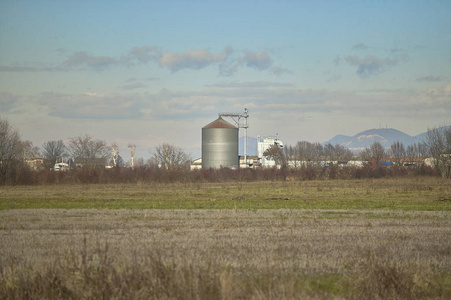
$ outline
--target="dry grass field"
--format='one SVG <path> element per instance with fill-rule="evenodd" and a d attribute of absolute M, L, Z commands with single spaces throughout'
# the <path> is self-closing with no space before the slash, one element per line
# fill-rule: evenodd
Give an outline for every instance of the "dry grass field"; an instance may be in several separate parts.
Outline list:
<path fill-rule="evenodd" d="M 437 178 L 414 178 L 385 180 L 242 183 L 213 184 L 102 185 L 15 187 L 1 188 L 0 205 L 0 298 L 5 299 L 99 299 L 327 299 L 451 299 L 451 182 Z"/>

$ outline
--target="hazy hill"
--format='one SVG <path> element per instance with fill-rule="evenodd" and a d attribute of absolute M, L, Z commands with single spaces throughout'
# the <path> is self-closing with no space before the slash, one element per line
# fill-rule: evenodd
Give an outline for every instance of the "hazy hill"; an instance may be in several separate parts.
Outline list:
<path fill-rule="evenodd" d="M 333 145 L 341 145 L 346 147 L 353 151 L 357 151 L 369 147 L 376 141 L 380 142 L 384 147 L 389 148 L 394 142 L 399 141 L 406 147 L 415 143 L 420 143 L 425 141 L 427 134 L 427 132 L 422 133 L 415 136 L 411 136 L 401 131 L 391 128 L 382 128 L 378 129 L 371 129 L 363 131 L 353 136 L 338 135 L 329 140 L 322 143 L 324 145 L 330 143 Z M 257 155 L 257 138 L 248 136 L 248 155 Z M 242 135 L 239 139 L 239 154 L 244 156 L 244 138 Z"/>
<path fill-rule="evenodd" d="M 257 155 L 257 138 L 248 136 L 247 154 L 250 155 Z M 239 155 L 244 155 L 244 136 L 241 136 L 239 139 Z"/>
<path fill-rule="evenodd" d="M 330 143 L 334 145 L 338 144 L 346 147 L 352 150 L 360 150 L 371 146 L 375 141 L 380 142 L 383 146 L 387 148 L 391 146 L 394 142 L 398 141 L 404 144 L 405 147 L 412 144 L 417 143 L 423 142 L 426 135 L 426 132 L 415 136 L 411 136 L 405 133 L 395 129 L 391 128 L 382 128 L 378 129 L 371 129 L 363 131 L 353 136 L 338 135 L 327 141 L 323 142 L 323 144 Z"/>

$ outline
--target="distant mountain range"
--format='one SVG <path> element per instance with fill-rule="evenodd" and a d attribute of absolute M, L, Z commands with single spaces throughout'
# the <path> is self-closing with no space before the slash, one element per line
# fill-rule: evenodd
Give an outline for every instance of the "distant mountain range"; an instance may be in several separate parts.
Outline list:
<path fill-rule="evenodd" d="M 385 148 L 389 148 L 394 142 L 399 141 L 406 147 L 415 143 L 420 143 L 424 141 L 428 132 L 425 132 L 415 136 L 411 136 L 405 133 L 395 129 L 391 128 L 381 128 L 379 129 L 371 129 L 363 131 L 353 136 L 338 135 L 329 140 L 322 143 L 323 145 L 330 143 L 333 145 L 337 144 L 346 147 L 351 150 L 356 151 L 369 147 L 376 141 L 382 144 Z"/>
<path fill-rule="evenodd" d="M 359 151 L 369 147 L 376 141 L 382 144 L 385 148 L 389 148 L 393 143 L 398 141 L 402 143 L 406 149 L 410 145 L 417 144 L 425 141 L 427 136 L 427 131 L 414 136 L 411 136 L 401 131 L 391 128 L 381 128 L 379 129 L 371 129 L 363 131 L 353 136 L 338 135 L 327 141 L 320 144 L 324 145 L 330 143 L 333 145 L 341 145 L 353 151 Z M 248 137 L 248 155 L 257 155 L 257 139 L 254 137 Z M 239 140 L 239 154 L 244 156 L 244 137 L 242 136 Z M 450 125 L 445 127 L 451 127 Z"/>

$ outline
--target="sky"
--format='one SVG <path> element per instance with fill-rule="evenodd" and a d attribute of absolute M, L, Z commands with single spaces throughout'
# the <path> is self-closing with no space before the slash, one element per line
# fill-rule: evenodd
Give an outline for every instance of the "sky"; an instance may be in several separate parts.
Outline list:
<path fill-rule="evenodd" d="M 114 1 L 53 1 L 18 1 L 0 0 L 0 117 L 7 120 L 27 140 L 40 147 L 44 142 L 86 135 L 120 145 L 120 154 L 126 162 L 130 158 L 127 144 L 136 144 L 136 157 L 148 158 L 153 148 L 164 143 L 176 144 L 197 159 L 201 152 L 201 128 L 216 119 L 219 112 L 243 113 L 245 108 L 249 109 L 248 136 L 277 136 L 286 144 L 294 144 L 298 141 L 323 142 L 339 134 L 352 136 L 364 130 L 383 127 L 394 128 L 414 136 L 435 126 L 451 125 L 451 1 L 381 1 L 264 1 Z"/>

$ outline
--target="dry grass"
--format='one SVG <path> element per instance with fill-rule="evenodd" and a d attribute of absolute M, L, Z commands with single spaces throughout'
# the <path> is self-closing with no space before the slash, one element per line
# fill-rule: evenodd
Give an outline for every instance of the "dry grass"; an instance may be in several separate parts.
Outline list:
<path fill-rule="evenodd" d="M 449 211 L 327 210 L 245 210 L 241 209 L 223 210 L 103 210 L 26 209 L 0 211 L 0 298 L 9 299 L 61 298 L 74 299 L 122 298 L 187 299 L 263 299 L 324 298 L 403 299 L 428 298 L 449 299 L 451 295 L 451 220 Z"/>
<path fill-rule="evenodd" d="M 390 179 L 299 181 L 295 180 L 262 182 L 113 184 L 58 185 L 1 187 L 0 204 L 0 299 L 102 299 L 301 299 L 317 298 L 386 299 L 451 299 L 451 181 L 427 176 Z"/>

